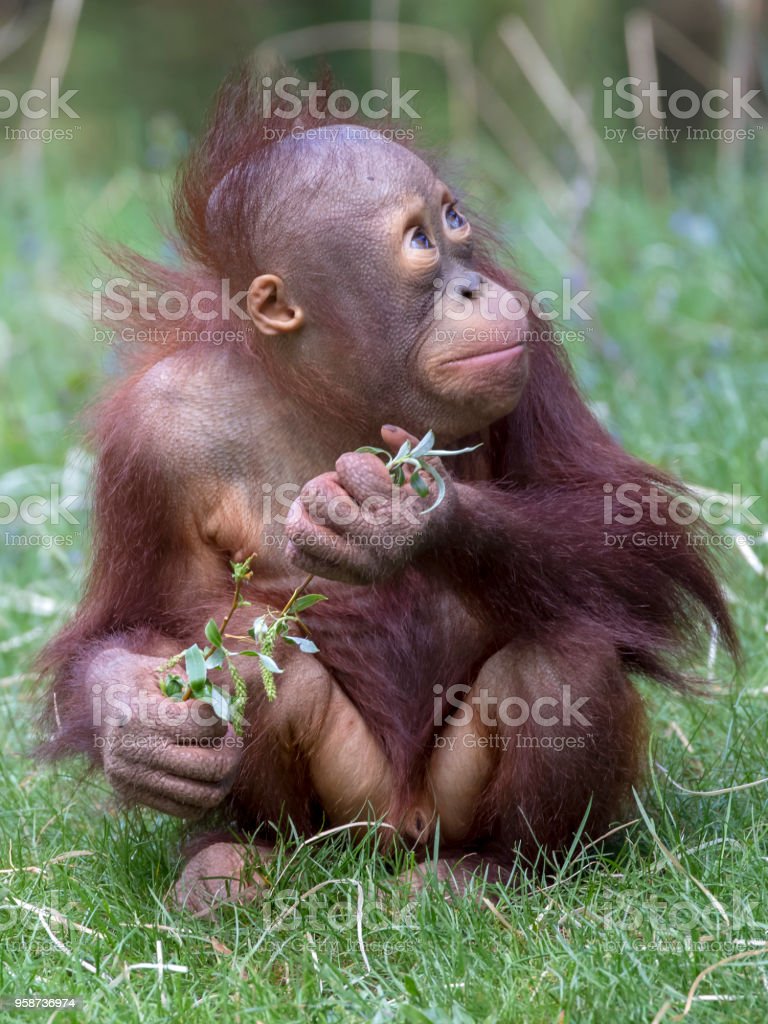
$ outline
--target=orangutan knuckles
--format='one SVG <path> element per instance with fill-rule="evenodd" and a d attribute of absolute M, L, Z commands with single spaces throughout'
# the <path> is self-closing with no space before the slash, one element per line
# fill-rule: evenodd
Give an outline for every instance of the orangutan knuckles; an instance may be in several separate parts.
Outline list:
<path fill-rule="evenodd" d="M 231 729 L 217 718 L 210 706 L 199 701 L 173 702 L 163 696 L 159 688 L 159 672 L 162 658 L 137 654 L 118 647 L 102 651 L 91 663 L 86 682 L 91 694 L 94 721 L 105 774 L 119 795 L 130 802 L 140 802 L 178 817 L 195 818 L 223 802 L 234 783 L 242 752 Z"/>
<path fill-rule="evenodd" d="M 429 479 L 429 497 L 420 498 L 409 483 L 396 487 L 380 459 L 369 453 L 346 453 L 337 460 L 335 472 L 327 473 L 308 481 L 291 507 L 286 528 L 291 562 L 307 571 L 347 582 L 366 582 L 386 578 L 399 570 L 427 547 L 449 531 L 457 508 L 455 488 L 438 459 L 431 460 L 445 481 L 445 495 L 438 505 L 434 481 Z"/>

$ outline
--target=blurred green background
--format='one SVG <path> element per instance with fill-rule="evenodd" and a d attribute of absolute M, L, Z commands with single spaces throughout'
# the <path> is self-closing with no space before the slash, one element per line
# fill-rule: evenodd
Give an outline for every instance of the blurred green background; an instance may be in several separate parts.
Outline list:
<path fill-rule="evenodd" d="M 0 516 L 0 991 L 85 992 L 86 1007 L 68 1020 L 219 1020 L 232 1004 L 262 1020 L 491 1021 L 652 1021 L 681 1011 L 697 973 L 719 961 L 713 935 L 751 958 L 710 976 L 701 990 L 717 998 L 693 1008 L 690 1020 L 761 1021 L 768 999 L 768 786 L 727 790 L 768 776 L 768 675 L 766 668 L 768 521 L 768 171 L 766 9 L 761 0 L 680 0 L 636 5 L 622 0 L 351 2 L 328 5 L 195 0 L 10 2 L 0 2 L 0 497 L 17 502 L 32 494 L 74 495 L 77 524 Z M 176 169 L 219 82 L 233 65 L 253 54 L 265 70 L 279 57 L 313 80 L 327 61 L 340 85 L 359 93 L 397 77 L 417 94 L 421 140 L 436 146 L 485 217 L 498 228 L 529 287 L 560 292 L 564 278 L 590 293 L 588 329 L 568 347 L 584 390 L 599 416 L 632 452 L 666 467 L 705 492 L 755 494 L 759 527 L 726 525 L 721 534 L 733 547 L 723 575 L 745 649 L 745 670 L 735 681 L 715 642 L 697 668 L 715 678 L 709 701 L 684 701 L 652 689 L 647 817 L 628 830 L 623 854 L 588 864 L 577 857 L 551 886 L 505 895 L 496 914 L 468 899 L 448 907 L 439 893 L 418 905 L 413 928 L 385 919 L 370 936 L 373 971 L 361 973 L 355 921 L 336 931 L 301 925 L 291 945 L 244 911 L 213 924 L 179 923 L 161 904 L 176 869 L 177 824 L 145 811 L 118 818 L 104 783 L 69 765 L 56 774 L 30 760 L 36 692 L 30 665 L 36 650 L 74 606 L 88 550 L 88 470 L 78 416 L 117 362 L 89 319 L 91 278 L 111 275 L 96 245 L 99 236 L 168 257 L 169 189 Z M 757 89 L 751 140 L 727 142 L 712 130 L 739 126 L 706 117 L 626 120 L 605 116 L 604 82 L 631 74 L 672 90 Z M 79 117 L 58 120 L 72 137 L 44 142 L 12 135 L 47 123 L 1 116 L 13 96 L 59 76 Z M 315 846 L 291 861 L 297 893 L 333 876 L 381 882 L 387 871 L 363 849 L 342 844 L 322 852 Z M 611 129 L 687 129 L 689 123 L 711 137 L 694 141 L 615 141 Z M 149 970 L 119 976 L 125 962 L 154 961 L 160 939 L 190 973 L 163 977 Z M 695 790 L 726 790 L 706 799 L 682 795 L 665 774 Z M 40 923 L 52 907 L 62 916 L 52 941 Z M 751 917 L 728 916 L 737 900 L 747 900 Z M 710 898 L 730 910 L 725 924 Z"/>

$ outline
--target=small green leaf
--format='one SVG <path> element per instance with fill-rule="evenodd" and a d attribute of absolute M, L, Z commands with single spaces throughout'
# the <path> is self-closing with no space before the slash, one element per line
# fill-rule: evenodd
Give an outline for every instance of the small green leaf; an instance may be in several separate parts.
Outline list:
<path fill-rule="evenodd" d="M 311 639 L 305 637 L 293 636 L 286 636 L 285 641 L 298 647 L 303 653 L 310 654 L 314 654 L 319 652 L 319 649 Z"/>
<path fill-rule="evenodd" d="M 424 468 L 434 479 L 437 485 L 438 491 L 436 499 L 429 508 L 422 510 L 419 514 L 425 514 L 431 511 L 441 503 L 446 493 L 446 487 L 443 479 L 435 467 L 429 463 L 425 463 Z"/>
<path fill-rule="evenodd" d="M 292 610 L 298 613 L 303 611 L 311 607 L 319 602 L 327 600 L 327 596 L 320 594 L 313 593 L 311 594 L 306 594 L 298 598 L 294 603 L 292 607 Z"/>
<path fill-rule="evenodd" d="M 370 446 L 361 446 L 354 451 L 357 453 L 365 453 L 378 455 L 386 457 L 388 460 L 391 456 L 391 453 L 381 448 Z"/>
<path fill-rule="evenodd" d="M 258 656 L 262 666 L 272 673 L 277 674 L 281 674 L 283 671 L 271 657 L 263 653 L 259 653 Z"/>
<path fill-rule="evenodd" d="M 245 562 L 239 563 L 230 562 L 232 569 L 232 576 L 236 581 L 240 581 L 244 580 L 250 571 L 250 564 L 253 558 L 249 558 Z"/>
<path fill-rule="evenodd" d="M 183 691 L 185 684 L 183 679 L 179 676 L 175 674 L 168 674 L 161 682 L 160 687 L 161 691 L 165 696 L 173 698 L 179 696 Z"/>
<path fill-rule="evenodd" d="M 206 667 L 208 670 L 221 668 L 224 663 L 226 653 L 224 647 L 220 647 L 215 650 L 206 658 L 205 663 Z"/>
<path fill-rule="evenodd" d="M 214 619 L 210 619 L 205 626 L 205 635 L 211 645 L 215 647 L 221 647 L 223 640 L 219 628 Z"/>
<path fill-rule="evenodd" d="M 411 457 L 420 458 L 430 453 L 435 443 L 435 436 L 433 430 L 428 430 L 424 436 L 413 448 L 410 452 Z"/>
<path fill-rule="evenodd" d="M 206 679 L 202 680 L 191 681 L 189 684 L 189 688 L 192 695 L 195 699 L 201 700 L 205 700 L 210 692 L 211 686 L 210 682 Z"/>
<path fill-rule="evenodd" d="M 267 633 L 269 626 L 266 620 L 265 616 L 260 616 L 254 620 L 252 627 L 248 631 L 249 635 L 253 637 L 254 639 L 259 640 Z"/>
<path fill-rule="evenodd" d="M 411 441 L 405 440 L 393 458 L 393 463 L 397 463 L 407 456 L 411 453 Z"/>
<path fill-rule="evenodd" d="M 420 498 L 425 498 L 429 496 L 429 488 L 427 482 L 419 472 L 414 472 L 410 479 L 410 483 L 413 489 Z"/>
<path fill-rule="evenodd" d="M 231 721 L 231 705 L 229 695 L 225 693 L 218 687 L 213 686 L 207 699 L 210 704 L 217 715 L 223 721 L 227 722 Z"/>
<path fill-rule="evenodd" d="M 187 675 L 191 686 L 195 683 L 205 681 L 206 677 L 206 669 L 204 656 L 202 651 L 196 643 L 190 647 L 184 652 L 185 666 Z"/>

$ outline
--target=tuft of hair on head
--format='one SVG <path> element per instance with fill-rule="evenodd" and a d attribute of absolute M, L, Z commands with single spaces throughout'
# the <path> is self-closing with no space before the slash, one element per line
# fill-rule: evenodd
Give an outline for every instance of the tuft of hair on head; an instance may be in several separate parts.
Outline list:
<path fill-rule="evenodd" d="M 278 202 L 281 216 L 298 205 L 293 198 L 287 207 L 282 192 L 284 183 L 305 174 L 307 169 L 297 162 L 295 148 L 289 143 L 311 129 L 355 126 L 380 131 L 389 125 L 384 120 L 369 125 L 364 118 L 343 118 L 330 111 L 328 104 L 334 85 L 330 72 L 325 69 L 312 89 L 297 91 L 289 117 L 267 95 L 275 80 L 295 75 L 283 66 L 261 75 L 249 62 L 235 69 L 219 88 L 203 131 L 179 171 L 174 189 L 173 206 L 176 226 L 184 245 L 184 257 L 200 264 L 218 276 L 228 276 L 240 286 L 252 278 L 259 240 L 254 234 Z"/>

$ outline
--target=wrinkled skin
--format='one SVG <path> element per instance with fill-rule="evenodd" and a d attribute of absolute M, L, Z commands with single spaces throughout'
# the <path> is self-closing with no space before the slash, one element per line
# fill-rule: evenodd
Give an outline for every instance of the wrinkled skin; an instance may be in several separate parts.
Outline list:
<path fill-rule="evenodd" d="M 212 911 L 226 903 L 230 904 L 247 902 L 256 898 L 260 892 L 268 883 L 258 869 L 266 869 L 272 858 L 272 848 L 264 844 L 253 844 L 247 847 L 229 842 L 214 842 L 191 856 L 185 865 L 175 887 L 174 898 L 178 906 L 198 917 L 209 917 Z"/>
<path fill-rule="evenodd" d="M 439 538 L 449 535 L 454 520 L 458 499 L 457 488 L 450 481 L 444 498 L 434 510 L 428 508 L 437 498 L 435 481 L 430 479 L 430 497 L 421 499 L 411 490 L 395 486 L 381 459 L 373 454 L 345 453 L 336 462 L 335 471 L 320 475 L 307 483 L 291 506 L 286 525 L 288 559 L 300 569 L 326 578 L 361 584 L 387 578 Z M 396 451 L 404 439 L 417 440 L 394 426 L 382 429 L 382 438 Z M 430 462 L 445 480 L 447 473 L 440 459 L 434 457 Z"/>
<path fill-rule="evenodd" d="M 100 687 L 106 708 L 100 738 L 105 774 L 119 796 L 174 816 L 193 819 L 218 806 L 230 791 L 236 777 L 242 751 L 236 743 L 232 728 L 218 718 L 209 705 L 197 700 L 180 703 L 169 701 L 158 689 L 158 657 L 132 654 L 118 648 L 106 650 L 92 661 L 88 676 Z"/>

